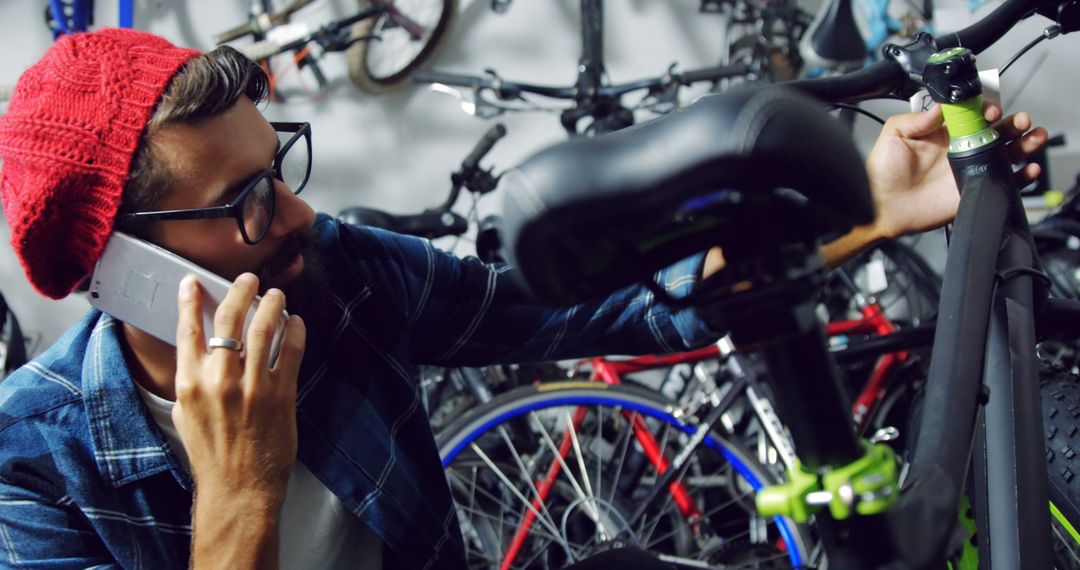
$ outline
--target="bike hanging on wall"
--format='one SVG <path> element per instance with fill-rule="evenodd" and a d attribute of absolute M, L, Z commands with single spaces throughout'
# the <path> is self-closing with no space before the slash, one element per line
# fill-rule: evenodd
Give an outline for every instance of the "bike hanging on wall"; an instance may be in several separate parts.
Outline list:
<path fill-rule="evenodd" d="M 310 69 L 318 82 L 320 90 L 324 90 L 329 83 L 318 64 L 318 59 L 328 52 L 345 52 L 351 82 L 361 91 L 379 94 L 389 92 L 408 84 L 411 73 L 435 56 L 441 46 L 458 11 L 458 0 L 361 0 L 358 11 L 348 16 L 315 26 L 293 20 L 294 15 L 315 0 L 293 0 L 283 8 L 274 11 L 269 0 L 261 0 L 252 4 L 248 22 L 217 35 L 214 42 L 221 44 L 232 42 L 251 35 L 255 43 L 236 46 L 257 61 L 265 61 L 278 54 L 292 52 L 296 67 Z"/>

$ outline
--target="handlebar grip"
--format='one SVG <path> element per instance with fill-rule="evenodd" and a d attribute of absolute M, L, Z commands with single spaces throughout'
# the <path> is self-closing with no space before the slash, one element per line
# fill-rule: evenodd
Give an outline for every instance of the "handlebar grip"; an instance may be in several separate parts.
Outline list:
<path fill-rule="evenodd" d="M 503 124 L 499 123 L 492 127 L 481 139 L 465 159 L 462 164 L 462 170 L 468 170 L 475 168 L 481 160 L 501 138 L 505 137 L 507 130 Z"/>
<path fill-rule="evenodd" d="M 413 73 L 412 77 L 415 83 L 438 83 L 450 86 L 469 87 L 484 86 L 487 82 L 485 78 L 473 76 L 435 71 L 427 71 L 421 70 Z"/>
<path fill-rule="evenodd" d="M 265 40 L 237 48 L 240 51 L 245 55 L 255 61 L 261 61 L 277 54 L 281 52 L 283 48 L 282 44 L 273 40 Z"/>

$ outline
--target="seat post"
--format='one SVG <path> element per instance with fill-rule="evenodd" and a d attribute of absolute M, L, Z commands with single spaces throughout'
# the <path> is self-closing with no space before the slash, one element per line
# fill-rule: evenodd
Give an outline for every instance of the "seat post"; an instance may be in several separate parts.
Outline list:
<path fill-rule="evenodd" d="M 870 449 L 856 437 L 847 397 L 826 342 L 825 330 L 817 315 L 816 293 L 826 277 L 815 242 L 803 243 L 782 242 L 755 248 L 753 255 L 732 255 L 725 270 L 736 277 L 726 279 L 727 288 L 713 296 L 706 292 L 711 301 L 697 307 L 698 314 L 715 327 L 727 327 L 738 346 L 759 346 L 767 362 L 773 398 L 780 416 L 789 428 L 799 461 L 798 471 L 822 480 L 865 460 Z M 878 517 L 837 517 L 826 514 L 817 518 L 822 537 L 830 554 L 830 563 L 842 568 L 876 568 L 895 555 L 884 518 Z M 710 278 L 701 285 L 709 287 Z M 796 480 L 793 472 L 789 481 Z"/>
<path fill-rule="evenodd" d="M 846 396 L 827 344 L 824 328 L 816 313 L 816 293 L 826 274 L 813 243 L 784 246 L 770 252 L 762 250 L 751 256 L 735 256 L 725 270 L 736 276 L 730 288 L 739 292 L 724 294 L 708 305 L 697 309 L 704 319 L 729 330 L 738 345 L 760 347 L 767 361 L 778 411 L 789 427 L 799 456 L 805 467 L 816 470 L 845 465 L 862 456 L 863 451 L 854 431 Z M 740 275 L 753 276 L 744 281 Z"/>

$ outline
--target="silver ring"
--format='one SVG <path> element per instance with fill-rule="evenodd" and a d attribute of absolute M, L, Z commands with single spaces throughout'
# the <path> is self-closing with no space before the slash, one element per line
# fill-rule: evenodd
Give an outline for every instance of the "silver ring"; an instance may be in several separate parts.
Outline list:
<path fill-rule="evenodd" d="M 229 350 L 238 351 L 238 352 L 243 350 L 243 342 L 236 339 L 225 337 L 211 337 L 209 340 L 208 345 L 210 349 L 221 348 Z"/>

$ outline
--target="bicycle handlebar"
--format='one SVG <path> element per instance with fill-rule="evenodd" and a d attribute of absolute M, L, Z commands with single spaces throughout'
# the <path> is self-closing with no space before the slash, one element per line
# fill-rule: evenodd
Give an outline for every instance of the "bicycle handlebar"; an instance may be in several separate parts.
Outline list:
<path fill-rule="evenodd" d="M 580 99 L 587 96 L 574 87 L 547 86 L 509 81 L 504 80 L 493 74 L 481 76 L 433 71 L 418 71 L 413 73 L 413 80 L 418 83 L 436 83 L 450 86 L 493 91 L 499 99 L 511 99 L 519 96 L 523 93 L 530 93 L 556 99 Z M 696 82 L 711 81 L 746 75 L 754 71 L 755 67 L 750 64 L 739 63 L 727 65 L 721 65 L 681 72 L 673 72 L 657 77 L 614 85 L 605 85 L 597 88 L 595 95 L 601 97 L 617 97 L 630 92 L 645 89 L 652 91 L 672 85 L 689 85 Z"/>
<path fill-rule="evenodd" d="M 390 11 L 389 5 L 378 1 L 374 7 L 359 12 L 351 16 L 330 22 L 314 29 L 308 26 L 298 24 L 294 29 L 289 29 L 280 37 L 269 38 L 252 44 L 235 48 L 254 60 L 259 61 L 289 50 L 298 49 L 310 42 L 316 42 L 326 51 L 341 51 L 359 39 L 342 37 L 341 33 L 357 22 Z M 398 14 L 403 23 L 406 17 Z"/>
<path fill-rule="evenodd" d="M 246 23 L 221 33 L 214 37 L 215 44 L 219 45 L 236 40 L 253 33 L 263 33 L 275 25 L 287 20 L 294 13 L 315 1 L 313 0 L 296 0 L 279 11 L 268 14 L 262 14 Z"/>
<path fill-rule="evenodd" d="M 782 84 L 824 100 L 832 102 L 854 102 L 881 97 L 901 92 L 910 79 L 900 65 L 894 59 L 885 59 L 864 68 L 838 76 L 793 81 Z M 975 53 L 983 51 L 1000 38 L 1020 20 L 1033 14 L 1043 4 L 1036 0 L 1007 0 L 986 17 L 961 30 L 936 37 L 934 41 L 938 49 L 944 49 L 961 46 L 970 49 Z M 894 48 L 886 45 L 885 50 Z"/>
<path fill-rule="evenodd" d="M 236 48 L 248 57 L 256 61 L 260 61 L 268 58 L 280 53 L 286 49 L 281 43 L 273 40 L 264 40 L 248 45 Z"/>
<path fill-rule="evenodd" d="M 506 128 L 502 123 L 498 123 L 486 132 L 462 162 L 460 168 L 451 174 L 451 190 L 449 196 L 439 208 L 439 210 L 449 212 L 459 197 L 462 186 L 477 194 L 484 194 L 494 190 L 498 180 L 497 176 L 492 175 L 490 170 L 485 171 L 479 167 L 479 163 L 498 141 L 506 135 Z"/>
<path fill-rule="evenodd" d="M 499 140 L 505 136 L 507 131 L 504 125 L 500 123 L 492 127 L 481 139 L 467 156 L 462 163 L 462 170 L 470 170 L 476 168 L 480 161 L 492 148 Z"/>

